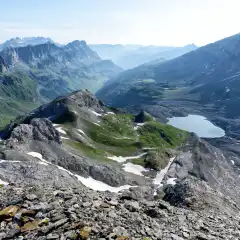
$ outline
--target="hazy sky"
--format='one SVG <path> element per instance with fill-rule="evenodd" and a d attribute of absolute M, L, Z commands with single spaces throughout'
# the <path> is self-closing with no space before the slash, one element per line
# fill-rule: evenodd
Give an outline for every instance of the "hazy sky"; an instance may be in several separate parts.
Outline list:
<path fill-rule="evenodd" d="M 89 43 L 112 43 L 154 45 L 171 45 L 180 46 L 192 43 L 199 45 L 203 45 L 240 32 L 239 22 L 240 18 L 239 10 L 240 8 L 240 0 L 0 0 L 1 11 L 0 14 L 0 40 L 1 42 L 12 37 L 41 36 L 49 37 L 58 42 L 65 43 L 72 40 L 79 39 L 85 40 Z"/>

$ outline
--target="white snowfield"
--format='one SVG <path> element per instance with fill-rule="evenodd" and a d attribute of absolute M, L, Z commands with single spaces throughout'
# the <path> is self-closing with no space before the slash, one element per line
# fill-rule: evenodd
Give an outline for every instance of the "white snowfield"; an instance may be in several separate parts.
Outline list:
<path fill-rule="evenodd" d="M 124 167 L 124 171 L 132 173 L 136 175 L 143 176 L 145 176 L 141 173 L 144 172 L 148 171 L 148 169 L 146 169 L 143 167 L 139 165 L 137 165 L 129 162 L 123 165 Z"/>
<path fill-rule="evenodd" d="M 59 126 L 59 124 L 53 124 L 54 128 L 55 127 Z"/>
<path fill-rule="evenodd" d="M 140 127 L 145 125 L 145 123 L 137 123 L 137 124 L 134 128 L 134 130 L 136 130 Z"/>
<path fill-rule="evenodd" d="M 61 136 L 61 139 L 68 140 L 71 138 Z"/>
<path fill-rule="evenodd" d="M 131 156 L 127 157 L 117 156 L 119 157 L 115 156 L 108 156 L 108 160 L 109 159 L 116 161 L 120 163 L 126 162 L 128 160 L 136 159 L 140 158 L 148 153 L 143 153 L 137 156 Z"/>
<path fill-rule="evenodd" d="M 106 115 L 113 114 L 111 115 L 115 115 L 115 113 L 113 112 L 107 112 Z"/>
<path fill-rule="evenodd" d="M 175 185 L 176 184 L 175 180 L 176 182 L 176 178 L 170 178 L 167 180 L 167 184 L 171 185 Z"/>
<path fill-rule="evenodd" d="M 154 180 L 154 184 L 159 185 L 161 186 L 162 184 L 162 182 L 171 165 L 175 158 L 175 157 L 171 158 L 170 159 L 170 160 L 167 166 L 163 169 L 157 174 L 155 179 Z"/>
<path fill-rule="evenodd" d="M 77 129 L 77 131 L 86 136 L 86 135 L 83 130 L 79 129 Z"/>
<path fill-rule="evenodd" d="M 96 180 L 91 177 L 85 178 L 81 176 L 77 175 L 75 175 L 78 179 L 78 180 L 82 182 L 82 184 L 91 189 L 97 191 L 107 191 L 114 192 L 116 193 L 121 191 L 124 190 L 128 189 L 133 186 L 128 185 L 124 185 L 119 187 L 113 187 L 106 184 L 100 181 Z"/>
<path fill-rule="evenodd" d="M 37 162 L 42 165 L 49 165 L 50 163 L 50 165 L 52 164 L 44 159 L 43 158 L 41 154 L 36 152 L 28 152 L 27 154 L 34 157 L 39 159 L 41 161 Z"/>
<path fill-rule="evenodd" d="M 61 128 L 63 127 L 57 127 L 56 129 L 58 132 L 66 135 L 67 133 Z"/>
<path fill-rule="evenodd" d="M 67 172 L 69 175 L 74 176 L 85 186 L 93 190 L 98 191 L 108 191 L 117 193 L 117 192 L 127 189 L 134 186 L 127 185 L 125 185 L 118 187 L 113 187 L 102 182 L 94 179 L 91 177 L 85 178 L 76 174 L 74 174 L 70 171 L 64 168 L 53 164 L 43 159 L 42 155 L 40 153 L 34 152 L 29 152 L 27 154 L 37 158 L 42 162 L 39 164 L 44 164 L 48 165 L 49 164 L 55 166 L 60 170 Z"/>
<path fill-rule="evenodd" d="M 97 116 L 102 116 L 102 114 L 98 113 L 93 110 L 91 110 L 92 113 Z"/>

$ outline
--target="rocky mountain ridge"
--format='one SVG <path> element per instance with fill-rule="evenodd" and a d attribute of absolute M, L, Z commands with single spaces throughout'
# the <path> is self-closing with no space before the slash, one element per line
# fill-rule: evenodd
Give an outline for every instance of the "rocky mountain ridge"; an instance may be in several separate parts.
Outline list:
<path fill-rule="evenodd" d="M 7 239 L 126 239 L 141 240 L 152 239 L 220 239 L 237 239 L 240 235 L 238 226 L 239 218 L 240 184 L 238 175 L 240 159 L 238 154 L 233 149 L 238 143 L 232 142 L 231 149 L 226 147 L 220 139 L 206 140 L 156 121 L 151 115 L 143 111 L 135 117 L 124 111 L 108 107 L 88 91 L 81 90 L 55 100 L 11 122 L 0 134 L 3 140 L 0 144 L 0 180 L 1 184 L 0 193 L 0 239 Z"/>

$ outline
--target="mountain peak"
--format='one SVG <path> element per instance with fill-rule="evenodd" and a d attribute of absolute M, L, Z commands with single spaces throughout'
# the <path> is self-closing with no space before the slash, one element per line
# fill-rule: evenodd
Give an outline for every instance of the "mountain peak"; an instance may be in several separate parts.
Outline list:
<path fill-rule="evenodd" d="M 87 41 L 81 40 L 74 40 L 66 45 L 65 48 L 68 51 L 72 54 L 75 55 L 77 53 L 81 53 L 82 57 L 85 58 L 91 59 L 100 60 L 100 58 L 97 54 L 97 53 L 90 49 L 86 42 Z"/>
<path fill-rule="evenodd" d="M 79 40 L 75 40 L 71 42 L 66 45 L 66 47 L 67 47 L 70 48 L 68 47 L 75 48 L 88 48 L 86 41 L 82 40 L 81 41 Z"/>

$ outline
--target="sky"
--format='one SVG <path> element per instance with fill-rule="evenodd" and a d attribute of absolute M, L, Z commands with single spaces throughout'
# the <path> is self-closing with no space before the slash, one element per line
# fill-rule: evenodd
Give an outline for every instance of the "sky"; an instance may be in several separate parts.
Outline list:
<path fill-rule="evenodd" d="M 0 0 L 1 11 L 0 16 L 0 43 L 10 38 L 15 37 L 43 36 L 52 38 L 56 42 L 65 43 L 75 40 L 85 40 L 91 44 L 96 43 L 157 45 L 176 46 L 182 46 L 193 43 L 199 46 L 205 45 L 223 38 L 240 32 L 239 22 L 240 18 L 239 12 L 240 6 L 240 0 Z"/>

